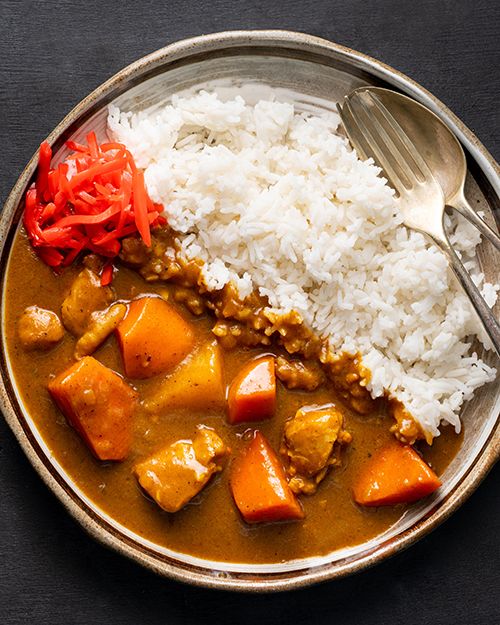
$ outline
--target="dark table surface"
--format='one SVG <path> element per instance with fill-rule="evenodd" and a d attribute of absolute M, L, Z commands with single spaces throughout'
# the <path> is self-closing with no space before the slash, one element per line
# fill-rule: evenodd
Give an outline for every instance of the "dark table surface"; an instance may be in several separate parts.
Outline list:
<path fill-rule="evenodd" d="M 298 592 L 261 596 L 238 595 L 192 588 L 157 577 L 93 542 L 65 512 L 30 466 L 6 424 L 0 418 L 0 622 L 12 625 L 92 625 L 216 623 L 285 623 L 456 624 L 470 625 L 500 623 L 499 589 L 499 468 L 494 469 L 469 501 L 441 527 L 407 551 L 365 573 Z M 500 3 L 494 0 L 371 0 L 318 0 L 258 1 L 220 0 L 139 2 L 78 0 L 27 2 L 0 0 L 0 135 L 1 157 L 0 202 L 4 201 L 17 176 L 42 139 L 79 100 L 112 74 L 137 58 L 178 39 L 199 34 L 239 28 L 283 28 L 315 34 L 367 53 L 406 73 L 441 99 L 471 128 L 497 159 L 500 149 L 498 132 L 499 58 L 498 28 Z"/>

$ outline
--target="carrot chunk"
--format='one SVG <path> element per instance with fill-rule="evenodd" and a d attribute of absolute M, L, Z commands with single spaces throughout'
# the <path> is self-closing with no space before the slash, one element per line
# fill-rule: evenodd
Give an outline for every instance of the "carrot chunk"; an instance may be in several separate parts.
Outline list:
<path fill-rule="evenodd" d="M 48 388 L 54 400 L 69 422 L 80 435 L 97 458 L 101 460 L 123 460 L 128 454 L 132 437 L 132 417 L 136 404 L 137 394 L 119 375 L 93 358 L 88 356 L 76 363 L 49 382 Z"/>
<path fill-rule="evenodd" d="M 434 492 L 442 484 L 438 477 L 411 446 L 394 442 L 381 449 L 366 463 L 353 488 L 354 499 L 358 504 L 366 506 L 379 506 L 413 502 Z"/>
<path fill-rule="evenodd" d="M 251 421 L 258 421 L 271 417 L 274 413 L 276 401 L 276 388 L 274 356 L 266 356 L 250 362 L 244 366 L 231 383 L 228 394 L 228 421 L 232 424 Z"/>
<path fill-rule="evenodd" d="M 230 481 L 233 497 L 240 512 L 247 523 L 252 523 L 295 520 L 303 518 L 304 514 L 300 504 L 289 487 L 286 478 L 284 470 L 277 456 L 264 436 L 257 430 L 253 439 L 240 457 L 234 462 Z"/>
<path fill-rule="evenodd" d="M 148 378 L 171 369 L 184 359 L 191 350 L 194 344 L 194 336 L 189 324 L 163 299 L 156 297 L 144 297 L 131 302 L 127 315 L 117 328 L 116 333 L 123 359 L 126 375 L 131 378 Z"/>

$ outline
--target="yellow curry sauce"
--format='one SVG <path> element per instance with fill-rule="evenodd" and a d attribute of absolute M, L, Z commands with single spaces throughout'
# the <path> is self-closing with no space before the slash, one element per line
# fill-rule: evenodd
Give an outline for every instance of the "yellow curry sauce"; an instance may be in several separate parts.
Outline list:
<path fill-rule="evenodd" d="M 14 241 L 6 286 L 6 327 L 7 347 L 16 382 L 25 404 L 49 448 L 77 485 L 103 510 L 129 529 L 160 545 L 195 556 L 233 562 L 266 563 L 324 554 L 336 549 L 361 543 L 384 531 L 400 518 L 407 506 L 364 508 L 352 502 L 351 487 L 360 470 L 375 451 L 394 438 L 389 429 L 394 423 L 386 402 L 375 403 L 370 414 L 360 415 L 349 408 L 331 384 L 325 384 L 312 391 L 288 390 L 279 381 L 276 413 L 273 418 L 262 422 L 232 426 L 227 423 L 224 409 L 198 410 L 177 409 L 151 415 L 139 407 L 134 418 L 134 437 L 131 453 L 123 463 L 104 463 L 96 460 L 53 403 L 47 391 L 47 381 L 74 362 L 73 355 L 76 339 L 67 332 L 60 344 L 49 352 L 25 351 L 18 340 L 18 320 L 25 308 L 34 304 L 59 313 L 64 298 L 81 267 L 75 265 L 57 276 L 34 255 L 24 234 L 20 232 Z M 285 422 L 303 405 L 336 403 L 345 415 L 344 427 L 353 437 L 352 443 L 342 450 L 342 466 L 332 468 L 313 495 L 300 497 L 306 517 L 300 521 L 249 526 L 245 524 L 234 504 L 229 487 L 231 463 L 245 445 L 251 430 L 258 429 L 267 437 L 275 451 L 279 451 Z M 231 450 L 229 463 L 191 503 L 175 514 L 164 512 L 142 492 L 133 474 L 133 467 L 152 453 L 179 439 L 192 438 L 199 423 L 214 428 Z M 195 318 L 174 296 L 174 286 L 160 282 L 147 282 L 134 271 L 120 266 L 113 283 L 118 299 L 128 300 L 147 293 L 169 295 L 168 300 L 192 326 L 198 343 L 213 340 L 211 312 Z M 442 473 L 459 448 L 462 437 L 445 427 L 431 447 L 422 442 L 419 447 L 425 459 L 438 474 Z M 282 347 L 269 346 L 237 347 L 223 351 L 225 384 L 229 384 L 243 364 L 260 354 L 285 354 Z M 123 366 L 115 338 L 111 336 L 93 355 L 104 364 L 123 375 Z M 131 381 L 142 399 L 158 388 L 162 375 L 146 380 Z"/>

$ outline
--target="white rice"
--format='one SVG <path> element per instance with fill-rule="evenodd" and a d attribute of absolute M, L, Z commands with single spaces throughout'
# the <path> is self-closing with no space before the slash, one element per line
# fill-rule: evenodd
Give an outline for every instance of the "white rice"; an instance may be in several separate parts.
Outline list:
<path fill-rule="evenodd" d="M 333 112 L 315 116 L 296 113 L 292 104 L 264 100 L 251 107 L 240 97 L 224 102 L 214 93 L 201 92 L 191 98 L 172 98 L 172 104 L 153 112 L 134 115 L 110 107 L 108 125 L 111 133 L 131 150 L 139 166 L 145 168 L 145 179 L 152 199 L 163 204 L 169 223 L 178 233 L 184 255 L 204 259 L 204 278 L 210 289 L 219 289 L 234 280 L 243 298 L 256 288 L 278 312 L 296 309 L 311 328 L 329 339 L 333 351 L 360 352 L 372 375 L 369 390 L 374 398 L 387 392 L 402 401 L 428 434 L 438 436 L 440 422 L 447 421 L 460 431 L 459 411 L 463 402 L 471 398 L 475 389 L 494 378 L 497 373 L 469 349 L 474 333 L 487 345 L 487 338 L 482 336 L 468 300 L 458 287 L 441 252 L 420 234 L 403 227 L 392 193 L 372 161 L 361 162 L 336 130 L 340 119 Z M 483 283 L 483 276 L 475 270 L 474 252 L 480 238 L 474 227 L 456 218 L 448 223 L 453 241 L 491 306 L 496 302 L 498 286 Z"/>

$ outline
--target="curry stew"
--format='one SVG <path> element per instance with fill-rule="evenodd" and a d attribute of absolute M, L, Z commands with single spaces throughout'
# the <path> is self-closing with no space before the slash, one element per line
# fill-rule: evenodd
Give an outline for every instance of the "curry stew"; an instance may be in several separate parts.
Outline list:
<path fill-rule="evenodd" d="M 458 450 L 462 438 L 446 428 L 432 446 L 418 440 L 414 449 L 396 442 L 391 430 L 394 422 L 387 400 L 372 402 L 368 413 L 362 414 L 312 361 L 292 356 L 274 340 L 253 345 L 227 340 L 213 313 L 190 291 L 163 280 L 147 281 L 133 268 L 117 265 L 111 286 L 102 287 L 98 281 L 99 260 L 88 258 L 74 264 L 57 275 L 36 257 L 22 229 L 13 244 L 4 294 L 6 345 L 16 383 L 26 407 L 52 453 L 82 491 L 109 515 L 132 531 L 164 547 L 195 556 L 229 562 L 269 563 L 322 554 L 364 542 L 388 529 L 423 491 L 406 497 L 407 504 L 390 494 L 384 501 L 360 493 L 377 457 L 384 473 L 380 454 L 396 445 L 413 454 L 408 463 L 421 462 L 433 485 Z M 149 332 L 137 335 L 136 329 L 144 320 L 155 318 Z"/>

